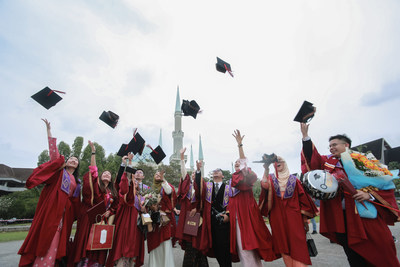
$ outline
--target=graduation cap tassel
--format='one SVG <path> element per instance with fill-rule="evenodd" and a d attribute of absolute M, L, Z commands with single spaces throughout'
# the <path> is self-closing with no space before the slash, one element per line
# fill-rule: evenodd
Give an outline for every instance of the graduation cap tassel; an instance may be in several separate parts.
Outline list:
<path fill-rule="evenodd" d="M 134 128 L 133 137 L 133 138 L 136 143 L 136 138 L 135 137 L 137 130 L 137 128 Z"/>
<path fill-rule="evenodd" d="M 231 76 L 232 77 L 234 77 L 233 73 L 227 68 L 226 64 L 224 64 L 225 69 L 226 69 Z"/>
<path fill-rule="evenodd" d="M 54 92 L 62 93 L 63 94 L 67 94 L 65 92 L 57 90 L 50 90 L 50 92 L 46 95 L 49 96 Z"/>
<path fill-rule="evenodd" d="M 155 154 L 160 154 L 149 145 L 145 145 L 148 147 L 153 151 L 151 152 L 157 153 Z"/>

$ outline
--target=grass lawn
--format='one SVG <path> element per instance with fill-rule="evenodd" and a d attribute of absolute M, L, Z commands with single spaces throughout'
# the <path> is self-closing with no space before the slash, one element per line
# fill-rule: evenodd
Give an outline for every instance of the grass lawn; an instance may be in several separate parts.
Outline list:
<path fill-rule="evenodd" d="M 0 242 L 6 242 L 20 240 L 24 240 L 28 233 L 28 231 L 22 231 L 20 232 L 1 232 L 0 235 Z"/>
<path fill-rule="evenodd" d="M 0 242 L 7 242 L 11 241 L 24 240 L 26 237 L 28 233 L 28 231 L 21 231 L 19 232 L 0 232 Z M 72 229 L 71 236 L 74 236 L 75 234 L 76 229 Z"/>

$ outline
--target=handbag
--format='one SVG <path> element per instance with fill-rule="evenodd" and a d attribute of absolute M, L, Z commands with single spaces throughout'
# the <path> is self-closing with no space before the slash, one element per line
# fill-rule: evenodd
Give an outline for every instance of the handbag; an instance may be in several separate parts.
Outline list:
<path fill-rule="evenodd" d="M 161 226 L 163 226 L 167 225 L 170 221 L 170 219 L 166 213 L 162 211 L 160 211 L 161 219 Z"/>
<path fill-rule="evenodd" d="M 89 236 L 87 243 L 86 250 L 105 250 L 110 249 L 112 248 L 114 235 L 115 225 L 111 225 L 99 223 L 94 223 L 96 224 L 92 224 Z"/>
<path fill-rule="evenodd" d="M 307 233 L 306 236 L 307 245 L 309 253 L 309 255 L 310 257 L 314 257 L 318 255 L 318 252 L 314 241 L 309 233 Z"/>

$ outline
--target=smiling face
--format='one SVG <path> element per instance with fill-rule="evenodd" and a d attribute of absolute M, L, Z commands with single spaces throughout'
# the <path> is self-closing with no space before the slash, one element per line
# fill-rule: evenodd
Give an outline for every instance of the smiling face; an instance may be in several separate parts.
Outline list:
<path fill-rule="evenodd" d="M 101 180 L 104 182 L 105 181 L 109 182 L 111 181 L 111 177 L 112 177 L 110 172 L 108 171 L 104 171 L 101 176 Z"/>
<path fill-rule="evenodd" d="M 213 172 L 213 180 L 214 182 L 218 182 L 222 181 L 223 176 L 224 178 L 222 171 L 219 169 L 215 170 Z"/>
<path fill-rule="evenodd" d="M 239 171 L 240 171 L 240 160 L 239 159 L 235 161 L 234 168 L 236 172 Z"/>
<path fill-rule="evenodd" d="M 71 157 L 67 160 L 66 165 L 66 167 L 74 168 L 75 169 L 77 168 L 79 164 L 79 160 L 75 157 Z"/>
<path fill-rule="evenodd" d="M 285 165 L 285 161 L 281 158 L 280 157 L 276 163 L 276 168 L 277 172 L 282 172 L 284 169 Z"/>
<path fill-rule="evenodd" d="M 157 171 L 154 176 L 155 181 L 159 181 L 159 182 L 163 181 L 163 178 L 161 172 Z"/>
<path fill-rule="evenodd" d="M 137 170 L 134 175 L 135 179 L 139 181 L 142 181 L 144 178 L 144 174 L 142 170 Z"/>
<path fill-rule="evenodd" d="M 329 141 L 329 147 L 330 153 L 334 156 L 338 158 L 340 158 L 341 153 L 345 152 L 346 151 L 346 147 L 349 147 L 349 144 L 339 139 L 331 139 L 333 140 Z"/>

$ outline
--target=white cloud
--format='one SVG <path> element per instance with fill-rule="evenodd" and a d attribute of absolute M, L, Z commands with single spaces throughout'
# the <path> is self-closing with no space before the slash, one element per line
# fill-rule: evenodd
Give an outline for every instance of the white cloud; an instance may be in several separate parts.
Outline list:
<path fill-rule="evenodd" d="M 330 135 L 346 132 L 356 144 L 383 137 L 394 147 L 400 144 L 399 127 L 387 127 L 394 121 L 390 116 L 400 104 L 396 89 L 387 85 L 399 83 L 399 18 L 400 4 L 396 1 L 342 1 L 240 1 L 204 1 L 196 3 L 184 1 L 73 1 L 62 3 L 47 1 L 9 1 L 0 3 L 0 107 L 4 115 L 0 140 L 0 162 L 15 167 L 31 167 L 36 165 L 37 156 L 46 146 L 44 125 L 39 118 L 46 117 L 52 122 L 54 135 L 70 144 L 79 135 L 102 144 L 108 153 L 115 152 L 123 142 L 129 141 L 133 126 L 137 127 L 146 140 L 153 145 L 158 143 L 159 129 L 163 130 L 163 140 L 168 159 L 172 151 L 173 118 L 176 89 L 179 84 L 181 99 L 195 99 L 204 111 L 196 120 L 183 116 L 184 145 L 188 147 L 193 143 L 194 155 L 198 156 L 198 137 L 202 136 L 206 172 L 219 167 L 231 170 L 231 162 L 237 158 L 237 148 L 231 132 L 238 127 L 245 135 L 245 151 L 251 161 L 260 159 L 262 154 L 274 152 L 281 155 L 288 161 L 290 170 L 297 173 L 300 169 L 299 156 L 301 147 L 299 125 L 292 120 L 304 99 L 316 104 L 317 113 L 310 127 L 310 134 L 322 153 L 327 153 L 327 140 Z M 67 92 L 63 100 L 48 112 L 28 97 L 45 86 Z M 114 131 L 97 119 L 103 110 L 111 110 L 122 116 L 118 126 Z M 216 55 L 231 63 L 235 77 L 215 71 Z M 258 174 L 262 174 L 261 165 L 253 164 Z"/>

